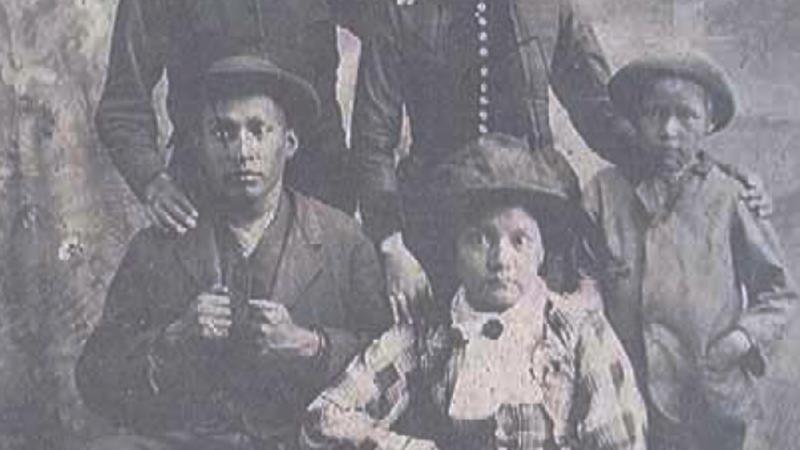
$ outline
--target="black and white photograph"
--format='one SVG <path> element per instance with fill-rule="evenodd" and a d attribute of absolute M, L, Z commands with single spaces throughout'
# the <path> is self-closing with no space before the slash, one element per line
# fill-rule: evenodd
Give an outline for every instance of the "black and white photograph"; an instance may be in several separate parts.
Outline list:
<path fill-rule="evenodd" d="M 795 0 L 0 0 L 0 450 L 800 450 L 800 100 L 800 2 Z"/>

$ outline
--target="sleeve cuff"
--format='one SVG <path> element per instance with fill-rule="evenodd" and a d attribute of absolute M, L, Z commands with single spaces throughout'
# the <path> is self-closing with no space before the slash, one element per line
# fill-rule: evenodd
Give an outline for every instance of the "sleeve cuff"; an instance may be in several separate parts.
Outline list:
<path fill-rule="evenodd" d="M 124 150 L 117 149 L 110 152 L 111 158 L 115 166 L 139 200 L 144 201 L 145 190 L 148 184 L 163 172 L 166 168 L 161 158 L 154 149 L 143 148 Z"/>

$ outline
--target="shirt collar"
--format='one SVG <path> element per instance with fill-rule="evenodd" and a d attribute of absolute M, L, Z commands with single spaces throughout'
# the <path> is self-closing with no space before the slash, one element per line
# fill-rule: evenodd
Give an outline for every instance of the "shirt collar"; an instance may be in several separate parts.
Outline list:
<path fill-rule="evenodd" d="M 691 182 L 698 180 L 702 181 L 707 177 L 709 172 L 713 169 L 714 163 L 705 152 L 698 150 L 677 174 L 669 178 L 652 173 L 637 183 L 635 190 L 637 196 L 650 217 L 653 223 L 659 223 L 671 214 L 674 205 L 686 185 Z"/>
<path fill-rule="evenodd" d="M 475 339 L 497 339 L 496 335 L 492 336 L 491 328 L 498 322 L 501 326 L 500 333 L 526 333 L 537 334 L 543 321 L 543 308 L 536 308 L 536 304 L 532 298 L 521 298 L 515 305 L 500 313 L 494 312 L 481 312 L 474 309 L 466 300 L 465 290 L 462 286 L 454 296 L 451 306 L 452 328 L 459 332 L 461 339 L 468 341 Z"/>
<path fill-rule="evenodd" d="M 266 229 L 273 223 L 275 219 L 282 200 L 281 189 L 276 189 L 269 194 L 268 203 L 271 207 L 262 215 L 253 221 L 246 224 L 240 225 L 227 224 L 227 227 L 231 234 L 241 253 L 245 258 L 250 256 L 254 251 L 263 236 Z"/>

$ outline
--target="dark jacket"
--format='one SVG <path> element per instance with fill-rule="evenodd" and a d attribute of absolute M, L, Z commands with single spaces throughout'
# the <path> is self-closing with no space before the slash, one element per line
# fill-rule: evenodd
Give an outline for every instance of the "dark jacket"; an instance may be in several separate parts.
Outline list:
<path fill-rule="evenodd" d="M 356 168 L 360 178 L 359 197 L 366 226 L 370 236 L 380 238 L 401 227 L 402 215 L 394 152 L 399 142 L 404 106 L 409 115 L 413 142 L 410 160 L 404 161 L 407 167 L 422 167 L 423 172 L 444 158 L 443 154 L 455 150 L 479 135 L 474 126 L 453 119 L 460 113 L 455 107 L 465 93 L 459 82 L 464 72 L 478 68 L 459 67 L 452 56 L 476 37 L 460 35 L 461 19 L 454 12 L 456 2 L 444 0 L 428 0 L 409 6 L 396 6 L 394 1 L 375 2 L 373 31 L 363 41 L 353 121 L 353 148 Z M 568 112 L 574 125 L 590 147 L 604 157 L 616 163 L 625 162 L 632 131 L 627 122 L 616 114 L 608 98 L 607 87 L 610 70 L 591 26 L 569 0 L 509 0 L 510 27 L 513 33 L 512 39 L 521 60 L 521 81 L 518 94 L 524 104 L 526 136 L 532 148 L 551 148 L 553 144 L 548 111 L 548 88 L 552 88 Z M 470 11 L 469 20 L 475 20 Z"/>
<path fill-rule="evenodd" d="M 265 362 L 247 352 L 246 343 L 231 340 L 217 353 L 188 352 L 165 361 L 158 358 L 159 339 L 166 327 L 181 316 L 195 296 L 220 282 L 219 245 L 213 226 L 203 220 L 198 228 L 179 238 L 164 237 L 153 229 L 145 229 L 133 239 L 108 291 L 103 318 L 87 343 L 77 368 L 77 384 L 88 406 L 120 424 L 131 426 L 138 432 L 192 429 L 213 417 L 259 437 L 294 429 L 305 406 L 373 336 L 390 325 L 391 315 L 383 293 L 383 283 L 374 248 L 352 219 L 333 209 L 299 194 L 287 194 L 291 214 L 282 258 L 273 258 L 276 245 L 267 245 L 263 237 L 247 263 L 254 284 L 280 260 L 271 299 L 285 304 L 294 321 L 302 326 L 321 330 L 329 341 L 322 359 L 299 364 Z M 235 271 L 230 289 L 237 283 Z"/>
<path fill-rule="evenodd" d="M 192 145 L 187 138 L 193 131 L 193 112 L 200 111 L 199 78 L 212 62 L 222 57 L 243 53 L 267 54 L 271 60 L 305 78 L 315 87 L 323 105 L 319 123 L 310 123 L 301 135 L 302 147 L 307 151 L 299 153 L 294 169 L 298 172 L 294 178 L 303 190 L 344 209 L 353 209 L 345 175 L 346 151 L 340 108 L 335 95 L 339 58 L 337 50 L 334 18 L 325 0 L 270 1 L 266 0 L 120 0 L 112 40 L 106 82 L 96 116 L 97 129 L 104 145 L 109 148 L 114 163 L 136 194 L 141 196 L 144 188 L 165 166 L 165 156 L 157 144 L 158 133 L 156 117 L 152 104 L 154 87 L 166 70 L 169 89 L 167 103 L 169 116 L 175 127 L 172 140 L 175 150 L 170 166 L 173 176 L 181 164 L 181 157 Z"/>

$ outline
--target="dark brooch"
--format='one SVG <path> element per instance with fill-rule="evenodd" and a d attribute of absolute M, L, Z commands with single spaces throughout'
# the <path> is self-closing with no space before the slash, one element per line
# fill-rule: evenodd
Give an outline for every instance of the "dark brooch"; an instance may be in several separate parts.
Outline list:
<path fill-rule="evenodd" d="M 497 319 L 491 319 L 484 323 L 482 330 L 482 334 L 486 337 L 492 340 L 498 339 L 501 335 L 504 329 L 504 327 L 501 321 Z"/>

